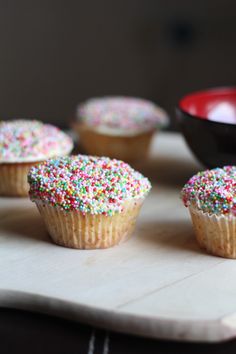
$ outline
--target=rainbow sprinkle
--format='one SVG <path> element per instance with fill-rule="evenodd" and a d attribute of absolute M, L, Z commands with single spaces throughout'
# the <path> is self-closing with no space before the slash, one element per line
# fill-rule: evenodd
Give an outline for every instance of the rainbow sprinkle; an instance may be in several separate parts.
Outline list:
<path fill-rule="evenodd" d="M 76 156 L 64 157 L 56 159 L 51 159 L 39 165 L 32 167 L 28 175 L 28 181 L 30 185 L 30 197 L 32 201 L 40 200 L 53 206 L 61 208 L 65 210 L 77 210 L 84 213 L 111 215 L 122 211 L 122 205 L 124 201 L 145 198 L 151 187 L 149 180 L 133 169 L 127 164 L 121 161 L 104 157 L 97 157 L 82 155 Z"/>
<path fill-rule="evenodd" d="M 0 162 L 6 162 L 33 161 L 33 160 L 40 161 L 50 157 L 66 155 L 73 149 L 73 143 L 70 137 L 68 136 L 58 128 L 52 125 L 42 123 L 42 122 L 34 120 L 22 120 L 4 121 L 0 121 Z"/>
<path fill-rule="evenodd" d="M 167 115 L 163 110 L 147 100 L 129 97 L 105 97 L 101 98 L 95 98 L 87 101 L 79 106 L 77 112 L 79 119 L 86 124 L 93 127 L 101 127 L 113 129 L 119 129 L 125 131 L 129 130 L 134 132 L 137 131 L 144 131 L 157 128 L 155 127 L 166 125 L 168 121 Z"/>
<path fill-rule="evenodd" d="M 223 214 L 229 214 L 236 215 L 236 166 L 226 166 L 222 168 L 217 168 L 200 172 L 192 177 L 185 185 L 182 190 L 181 195 L 184 203 L 186 207 L 193 205 L 204 212 L 220 215 Z"/>

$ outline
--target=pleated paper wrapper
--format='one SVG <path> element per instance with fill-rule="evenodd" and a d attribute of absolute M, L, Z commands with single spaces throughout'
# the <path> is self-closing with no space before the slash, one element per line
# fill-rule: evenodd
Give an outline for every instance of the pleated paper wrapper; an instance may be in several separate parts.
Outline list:
<path fill-rule="evenodd" d="M 192 220 L 197 240 L 200 246 L 205 249 L 210 253 L 214 255 L 223 257 L 228 258 L 236 258 L 236 217 L 232 215 L 220 215 L 220 216 L 203 212 L 197 209 L 196 207 L 190 206 L 189 210 Z"/>
<path fill-rule="evenodd" d="M 16 196 L 23 197 L 28 196 L 29 186 L 27 180 L 27 176 L 30 168 L 40 162 L 28 162 L 26 163 L 4 163 L 0 164 L 0 195 L 9 196 Z"/>
<path fill-rule="evenodd" d="M 115 158 L 129 163 L 130 162 L 140 161 L 147 158 L 151 142 L 154 132 L 152 131 L 143 132 L 132 136 L 125 136 L 104 134 L 85 127 L 83 127 L 79 124 L 75 124 L 74 127 L 79 136 L 79 140 L 86 153 L 90 155 L 103 156 L 107 156 L 111 158 Z"/>
<path fill-rule="evenodd" d="M 129 239 L 135 227 L 137 217 L 143 202 L 143 199 L 129 201 L 124 203 L 123 211 L 111 216 L 102 215 L 102 214 L 95 215 L 87 213 L 85 214 L 79 211 L 65 211 L 60 208 L 45 204 L 41 201 L 36 201 L 36 204 L 44 220 L 47 229 L 52 239 L 55 243 L 65 247 L 81 249 L 96 249 L 113 247 L 114 246 Z"/>

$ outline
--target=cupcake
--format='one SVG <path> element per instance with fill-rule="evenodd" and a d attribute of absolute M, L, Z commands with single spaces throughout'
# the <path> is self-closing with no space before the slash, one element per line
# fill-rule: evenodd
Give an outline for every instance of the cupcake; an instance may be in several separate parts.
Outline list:
<path fill-rule="evenodd" d="M 212 254 L 228 258 L 236 258 L 236 166 L 227 166 L 222 168 L 217 168 L 198 173 L 189 180 L 182 190 L 182 198 L 185 206 L 189 208 L 197 240 L 200 246 Z"/>
<path fill-rule="evenodd" d="M 80 105 L 77 110 L 77 120 L 73 126 L 79 135 L 79 140 L 87 154 L 102 156 L 106 156 L 123 160 L 128 162 L 132 162 L 136 160 L 141 160 L 147 157 L 152 136 L 157 129 L 167 124 L 168 120 L 167 115 L 163 110 L 147 100 L 128 97 L 104 97 L 91 99 Z"/>
<path fill-rule="evenodd" d="M 82 155 L 73 156 L 47 160 L 47 161 L 31 168 L 28 175 L 28 181 L 30 185 L 30 190 L 29 194 L 32 201 L 35 202 L 45 222 L 46 227 L 51 237 L 55 243 L 66 247 L 82 249 L 96 249 L 112 247 L 128 239 L 134 230 L 136 219 L 145 198 L 151 187 L 150 182 L 138 172 L 134 170 L 127 164 L 121 161 L 104 157 L 97 157 Z"/>
<path fill-rule="evenodd" d="M 32 166 L 49 158 L 56 156 L 64 156 L 70 153 L 73 147 L 73 143 L 70 137 L 60 130 L 57 127 L 34 120 L 15 120 L 11 121 L 0 121 L 0 195 L 11 196 L 27 196 L 29 187 L 27 181 L 27 175 L 29 170 Z"/>

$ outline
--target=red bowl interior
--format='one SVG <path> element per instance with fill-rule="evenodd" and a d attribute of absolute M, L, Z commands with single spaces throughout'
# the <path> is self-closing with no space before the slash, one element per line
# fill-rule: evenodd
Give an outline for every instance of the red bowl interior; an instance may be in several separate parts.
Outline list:
<path fill-rule="evenodd" d="M 216 89 L 213 89 L 196 92 L 183 97 L 179 103 L 179 107 L 185 112 L 197 118 L 201 119 L 205 119 L 213 121 L 231 124 L 236 124 L 236 88 L 220 88 Z"/>

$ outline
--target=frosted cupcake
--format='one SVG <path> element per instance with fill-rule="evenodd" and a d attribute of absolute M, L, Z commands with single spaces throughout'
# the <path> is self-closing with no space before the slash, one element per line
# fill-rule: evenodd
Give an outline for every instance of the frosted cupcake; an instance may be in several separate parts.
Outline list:
<path fill-rule="evenodd" d="M 13 196 L 27 196 L 29 188 L 27 181 L 27 175 L 30 167 L 51 157 L 58 156 L 63 156 L 69 154 L 73 148 L 73 144 L 70 137 L 56 127 L 48 124 L 44 124 L 35 120 L 15 120 L 11 121 L 0 121 L 0 195 Z"/>
<path fill-rule="evenodd" d="M 75 130 L 78 132 L 80 141 L 86 152 L 91 155 L 106 156 L 119 159 L 130 162 L 143 159 L 147 156 L 152 136 L 156 130 L 164 126 L 168 123 L 167 115 L 163 110 L 147 100 L 128 97 L 103 97 L 91 99 L 80 105 L 77 110 L 77 121 L 74 125 Z"/>
<path fill-rule="evenodd" d="M 49 160 L 32 168 L 29 173 L 28 178 L 30 186 L 30 198 L 37 206 L 45 222 L 48 231 L 55 243 L 67 247 L 83 249 L 95 249 L 111 247 L 128 239 L 133 232 L 138 214 L 143 202 L 151 187 L 150 182 L 124 162 L 103 157 L 95 157 L 83 155 L 73 156 Z"/>
<path fill-rule="evenodd" d="M 182 196 L 184 204 L 189 208 L 197 239 L 201 247 L 205 248 L 209 253 L 228 258 L 236 258 L 236 166 L 227 166 L 222 168 L 217 168 L 199 173 L 191 178 L 182 190 Z"/>

